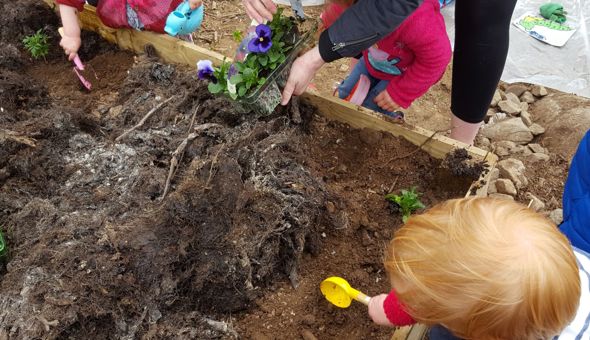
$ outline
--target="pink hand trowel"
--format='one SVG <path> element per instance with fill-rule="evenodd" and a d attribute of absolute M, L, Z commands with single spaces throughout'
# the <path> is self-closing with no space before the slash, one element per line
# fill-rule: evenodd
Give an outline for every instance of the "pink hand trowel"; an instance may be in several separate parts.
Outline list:
<path fill-rule="evenodd" d="M 92 88 L 92 84 L 82 75 L 82 71 L 86 70 L 84 65 L 77 54 L 73 60 L 74 65 L 73 70 L 74 72 L 77 76 L 82 84 L 86 89 L 90 91 Z M 63 26 L 58 29 L 59 34 L 63 37 L 64 33 L 63 30 Z M 98 79 L 98 78 L 95 73 L 95 78 Z"/>

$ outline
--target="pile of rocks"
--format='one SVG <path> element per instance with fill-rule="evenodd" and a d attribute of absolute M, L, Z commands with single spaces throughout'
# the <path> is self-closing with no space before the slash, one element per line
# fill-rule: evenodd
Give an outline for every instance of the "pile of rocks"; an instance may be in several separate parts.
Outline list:
<path fill-rule="evenodd" d="M 529 165 L 549 161 L 551 156 L 547 150 L 539 144 L 534 142 L 535 137 L 543 134 L 545 130 L 542 126 L 534 122 L 532 116 L 528 111 L 529 105 L 548 94 L 547 90 L 542 86 L 537 85 L 529 86 L 521 84 L 512 84 L 496 91 L 479 138 L 476 145 L 481 148 L 493 152 L 499 156 L 500 160 L 492 171 L 488 188 L 488 196 L 513 200 L 517 196 L 525 199 L 529 207 L 537 211 L 544 212 L 558 224 L 562 222 L 562 209 L 556 209 L 550 212 L 546 212 L 546 204 L 540 199 L 530 192 L 526 191 L 529 182 L 525 175 L 525 164 Z"/>

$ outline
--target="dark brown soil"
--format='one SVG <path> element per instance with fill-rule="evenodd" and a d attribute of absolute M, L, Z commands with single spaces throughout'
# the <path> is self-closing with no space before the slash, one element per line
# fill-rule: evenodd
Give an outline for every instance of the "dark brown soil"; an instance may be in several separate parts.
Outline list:
<path fill-rule="evenodd" d="M 389 283 L 380 263 L 384 248 L 402 217 L 390 212 L 383 195 L 416 185 L 423 194 L 422 201 L 428 206 L 447 198 L 464 195 L 469 185 L 443 189 L 437 169 L 440 162 L 420 151 L 407 158 L 394 160 L 417 149 L 409 142 L 374 131 L 352 129 L 343 124 L 325 121 L 303 102 L 300 108 L 303 123 L 293 123 L 286 108 L 268 117 L 238 115 L 226 100 L 212 97 L 192 70 L 178 68 L 109 48 L 93 35 L 85 37 L 85 60 L 97 74 L 92 92 L 83 91 L 60 52 L 50 55 L 46 61 L 29 61 L 18 42 L 22 35 L 39 28 L 38 24 L 57 21 L 51 11 L 32 0 L 3 4 L 0 22 L 10 27 L 0 41 L 0 55 L 12 55 L 23 64 L 0 63 L 0 82 L 8 91 L 0 92 L 1 107 L 0 128 L 34 140 L 34 147 L 14 138 L 0 138 L 0 224 L 6 233 L 11 258 L 0 280 L 0 337 L 19 339 L 92 339 L 233 338 L 298 338 L 304 329 L 321 338 L 388 338 L 392 331 L 372 325 L 363 306 L 357 304 L 343 311 L 330 306 L 319 294 L 319 282 L 331 275 L 341 275 L 369 295 L 387 291 Z M 167 196 L 163 197 L 173 152 L 194 129 L 200 129 L 181 156 Z M 115 143 L 115 138 L 139 122 L 149 110 L 170 97 L 174 98 L 125 139 Z M 17 21 L 5 16 L 20 13 L 29 7 L 37 16 Z"/>

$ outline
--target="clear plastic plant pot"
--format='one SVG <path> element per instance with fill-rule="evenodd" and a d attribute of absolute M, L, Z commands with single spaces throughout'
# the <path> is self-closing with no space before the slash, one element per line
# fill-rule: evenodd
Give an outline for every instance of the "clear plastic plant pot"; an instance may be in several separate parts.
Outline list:
<path fill-rule="evenodd" d="M 287 82 L 292 64 L 297 57 L 302 51 L 313 36 L 317 29 L 317 22 L 311 22 L 311 27 L 305 31 L 305 33 L 298 38 L 286 57 L 285 61 L 273 70 L 268 76 L 265 83 L 249 94 L 244 97 L 240 98 L 235 101 L 237 107 L 240 111 L 245 112 L 251 111 L 258 115 L 270 115 L 280 103 L 282 95 L 282 90 Z"/>

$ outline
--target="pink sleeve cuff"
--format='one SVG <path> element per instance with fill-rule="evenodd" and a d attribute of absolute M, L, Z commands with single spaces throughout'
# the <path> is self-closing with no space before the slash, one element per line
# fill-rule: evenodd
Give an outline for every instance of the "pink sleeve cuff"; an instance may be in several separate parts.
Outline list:
<path fill-rule="evenodd" d="M 397 297 L 393 289 L 388 295 L 384 301 L 383 305 L 384 311 L 388 319 L 393 325 L 398 326 L 406 326 L 414 324 L 416 322 L 404 309 Z"/>
<path fill-rule="evenodd" d="M 400 97 L 399 92 L 394 89 L 393 84 L 393 79 L 388 85 L 386 89 L 388 93 L 394 102 L 398 105 L 405 109 L 406 109 L 412 104 L 413 100 L 403 99 L 405 98 Z"/>

